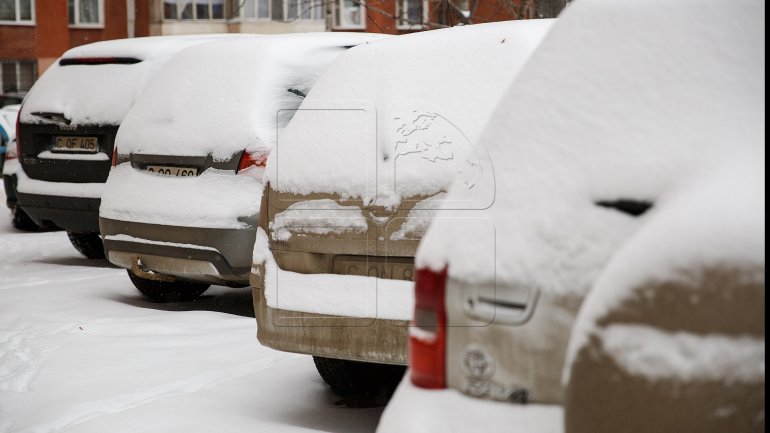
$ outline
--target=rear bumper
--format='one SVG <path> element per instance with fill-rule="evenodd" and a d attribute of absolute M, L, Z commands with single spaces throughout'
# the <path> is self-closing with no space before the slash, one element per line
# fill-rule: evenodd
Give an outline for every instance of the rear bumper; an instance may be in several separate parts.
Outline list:
<path fill-rule="evenodd" d="M 252 273 L 253 299 L 257 323 L 257 338 L 262 345 L 283 351 L 340 359 L 387 364 L 406 365 L 408 357 L 407 348 L 409 321 L 369 318 L 344 317 L 271 308 L 265 298 L 264 281 L 258 276 Z"/>
<path fill-rule="evenodd" d="M 18 204 L 31 218 L 37 224 L 41 226 L 53 225 L 70 232 L 83 233 L 99 231 L 98 213 L 101 199 L 97 198 L 73 197 L 31 194 L 17 191 L 16 195 Z"/>
<path fill-rule="evenodd" d="M 17 204 L 16 187 L 16 175 L 14 174 L 12 175 L 3 175 L 3 183 L 5 192 L 6 200 L 6 204 L 9 209 L 15 208 Z"/>
<path fill-rule="evenodd" d="M 149 270 L 187 280 L 234 286 L 246 286 L 248 282 L 253 247 L 257 229 L 222 229 L 172 226 L 123 221 L 104 218 L 99 218 L 99 225 L 108 259 L 114 264 L 130 270 L 133 258 L 140 258 L 145 268 Z"/>

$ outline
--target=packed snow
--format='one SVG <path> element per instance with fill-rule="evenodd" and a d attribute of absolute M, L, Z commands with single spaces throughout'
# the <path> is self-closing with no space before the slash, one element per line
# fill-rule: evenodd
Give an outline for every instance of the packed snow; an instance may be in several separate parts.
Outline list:
<path fill-rule="evenodd" d="M 265 298 L 269 307 L 277 309 L 335 316 L 384 319 L 389 320 L 411 320 L 413 313 L 413 283 L 409 281 L 396 280 L 362 276 L 327 274 L 302 274 L 283 270 L 278 267 L 269 249 L 267 235 L 262 228 L 258 228 L 253 257 L 253 264 L 264 265 L 265 272 L 264 281 Z M 251 270 L 258 275 L 260 269 L 255 266 Z"/>
<path fill-rule="evenodd" d="M 738 382 L 746 382 L 751 383 L 765 380 L 765 340 L 748 336 L 736 337 L 721 335 L 702 335 L 684 332 L 666 332 L 649 326 L 637 325 L 611 325 L 599 333 L 605 351 L 629 374 L 645 377 L 653 381 L 670 378 L 688 382 L 695 381 L 721 381 L 727 384 Z"/>
<path fill-rule="evenodd" d="M 116 138 L 116 145 L 121 155 L 136 153 L 159 155 L 211 155 L 216 159 L 229 159 L 235 152 L 267 150 L 273 147 L 278 129 L 283 127 L 328 64 L 345 51 L 347 47 L 387 37 L 367 34 L 335 33 L 320 34 L 309 33 L 265 36 L 211 42 L 185 50 L 173 58 L 148 85 L 145 92 L 125 118 Z"/>
<path fill-rule="evenodd" d="M 197 303 L 155 304 L 144 300 L 128 279 L 124 270 L 111 267 L 106 261 L 85 259 L 72 249 L 64 232 L 30 233 L 14 231 L 7 212 L 0 212 L 0 293 L 4 294 L 0 310 L 0 433 L 66 432 L 202 432 L 365 432 L 374 430 L 383 408 L 360 409 L 348 407 L 335 396 L 317 375 L 311 358 L 275 351 L 258 345 L 250 289 L 212 287 Z"/>
<path fill-rule="evenodd" d="M 71 65 L 62 66 L 57 62 L 51 65 L 36 82 L 25 99 L 20 120 L 25 123 L 41 123 L 47 120 L 31 114 L 37 112 L 60 113 L 74 125 L 119 125 L 130 108 L 152 76 L 176 53 L 188 47 L 219 38 L 240 38 L 244 36 L 222 35 L 191 35 L 187 36 L 166 36 L 102 41 L 73 48 L 63 54 L 61 59 L 96 58 L 116 57 L 121 58 L 133 58 L 142 61 L 133 64 Z"/>
<path fill-rule="evenodd" d="M 17 176 L 17 191 L 22 193 L 44 195 L 68 197 L 93 198 L 100 198 L 105 186 L 103 183 L 85 183 L 63 182 L 48 182 L 29 178 L 23 170 L 17 164 L 15 172 Z"/>
<path fill-rule="evenodd" d="M 314 87 L 288 126 L 279 137 L 279 144 L 268 160 L 267 176 L 274 190 L 301 194 L 329 193 L 348 198 L 360 198 L 365 205 L 398 207 L 403 199 L 420 200 L 444 191 L 456 175 L 467 183 L 471 196 L 474 184 L 492 173 L 487 156 L 474 145 L 491 111 L 513 78 L 552 24 L 551 20 L 528 21 L 485 24 L 406 35 L 353 48 L 331 65 Z"/>
<path fill-rule="evenodd" d="M 408 372 L 399 386 L 384 413 L 377 429 L 377 433 L 401 433 L 405 432 L 424 433 L 442 432 L 449 433 L 484 432 L 558 433 L 563 433 L 563 410 L 560 406 L 542 405 L 513 405 L 508 403 L 492 402 L 466 396 L 454 390 L 426 390 L 411 385 Z"/>
<path fill-rule="evenodd" d="M 495 167 L 494 178 L 480 176 L 475 187 L 494 196 L 493 205 L 472 215 L 489 220 L 495 226 L 498 248 L 490 249 L 474 241 L 485 227 L 458 230 L 450 217 L 466 213 L 443 210 L 428 230 L 416 257 L 417 266 L 439 270 L 448 266 L 450 277 L 466 281 L 491 281 L 510 286 L 535 286 L 550 293 L 584 296 L 609 258 L 646 220 L 593 204 L 597 201 L 625 199 L 654 202 L 677 185 L 714 168 L 725 156 L 764 146 L 764 3 L 750 0 L 727 4 L 719 2 L 648 0 L 612 1 L 584 0 L 571 5 L 564 12 L 501 101 L 477 144 L 487 149 Z M 467 187 L 458 179 L 450 189 L 448 202 L 454 194 L 464 195 Z M 482 262 L 495 262 L 495 275 L 483 274 Z M 477 208 L 486 203 L 473 198 Z M 655 32 L 650 32 L 650 23 L 655 23 Z"/>
<path fill-rule="evenodd" d="M 112 168 L 106 184 L 100 207 L 100 217 L 117 220 L 186 227 L 198 227 L 234 229 L 251 227 L 250 223 L 241 218 L 253 217 L 258 214 L 262 189 L 260 179 L 247 175 L 237 175 L 231 171 L 209 169 L 194 177 L 179 177 L 165 176 L 136 169 L 125 163 Z"/>
<path fill-rule="evenodd" d="M 304 201 L 291 204 L 286 210 L 275 215 L 274 220 L 270 222 L 270 230 L 274 240 L 285 241 L 289 240 L 293 234 L 303 234 L 310 233 L 323 235 L 333 233 L 338 235 L 349 232 L 358 233 L 365 233 L 368 227 L 366 220 L 360 208 L 356 206 L 344 206 L 330 199 Z"/>

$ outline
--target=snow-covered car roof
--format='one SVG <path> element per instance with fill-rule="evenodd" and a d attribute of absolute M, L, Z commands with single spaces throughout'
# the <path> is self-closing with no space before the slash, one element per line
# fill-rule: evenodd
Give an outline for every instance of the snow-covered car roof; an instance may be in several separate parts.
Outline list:
<path fill-rule="evenodd" d="M 268 160 L 267 174 L 272 188 L 279 191 L 303 194 L 328 193 L 350 198 L 361 198 L 366 205 L 376 200 L 376 204 L 391 207 L 398 206 L 402 198 L 433 195 L 445 189 L 458 171 L 466 170 L 467 178 L 474 178 L 474 144 L 497 101 L 552 24 L 552 19 L 475 25 L 412 34 L 353 48 L 332 64 L 318 81 L 280 138 L 279 144 Z"/>
<path fill-rule="evenodd" d="M 348 47 L 376 40 L 388 36 L 356 33 L 308 33 L 262 36 L 258 38 L 218 41 L 193 47 L 180 53 L 165 66 L 152 81 L 126 117 L 117 135 L 116 144 L 120 154 L 143 153 L 173 155 L 212 155 L 224 158 L 244 149 L 271 148 L 276 138 L 276 131 L 290 111 L 278 111 L 296 108 L 325 67 Z"/>
<path fill-rule="evenodd" d="M 258 36 L 226 35 L 161 36 L 102 41 L 73 48 L 64 53 L 60 59 L 49 67 L 33 86 L 26 98 L 21 115 L 21 121 L 27 123 L 38 123 L 46 120 L 30 113 L 60 113 L 74 125 L 83 124 L 119 124 L 148 81 L 166 61 L 179 51 L 191 46 L 221 38 L 254 38 Z"/>
<path fill-rule="evenodd" d="M 480 141 L 494 162 L 494 178 L 481 178 L 469 208 L 488 208 L 472 215 L 487 224 L 460 224 L 447 217 L 436 218 L 426 234 L 415 257 L 417 266 L 440 270 L 448 266 L 450 277 L 466 281 L 494 281 L 511 286 L 536 287 L 547 291 L 584 294 L 610 256 L 638 227 L 639 220 L 596 203 L 623 200 L 653 201 L 652 213 L 676 187 L 695 175 L 710 170 L 727 156 L 749 152 L 764 154 L 764 3 L 750 0 L 725 3 L 718 0 L 649 1 L 625 2 L 582 0 L 568 7 L 499 104 Z M 456 181 L 448 195 L 466 195 L 467 186 Z M 445 211 L 444 216 L 461 216 L 458 212 Z"/>

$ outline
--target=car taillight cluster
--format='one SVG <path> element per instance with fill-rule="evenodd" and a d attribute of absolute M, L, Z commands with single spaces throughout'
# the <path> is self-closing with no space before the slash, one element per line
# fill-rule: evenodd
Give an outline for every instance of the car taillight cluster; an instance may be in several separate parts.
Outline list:
<path fill-rule="evenodd" d="M 114 146 L 112 157 L 111 164 L 112 167 L 116 167 L 118 162 L 118 153 L 117 146 Z"/>
<path fill-rule="evenodd" d="M 410 329 L 409 344 L 409 350 L 411 374 L 411 380 L 414 385 L 425 388 L 445 388 L 446 384 L 445 375 L 446 341 L 446 319 L 445 296 L 447 269 L 438 272 L 428 269 L 419 269 L 415 275 L 415 312 L 413 325 Z"/>
<path fill-rule="evenodd" d="M 268 155 L 263 153 L 251 153 L 247 151 L 244 151 L 241 156 L 238 167 L 237 173 L 243 172 L 242 171 L 251 167 L 255 167 L 264 168 L 267 161 Z"/>

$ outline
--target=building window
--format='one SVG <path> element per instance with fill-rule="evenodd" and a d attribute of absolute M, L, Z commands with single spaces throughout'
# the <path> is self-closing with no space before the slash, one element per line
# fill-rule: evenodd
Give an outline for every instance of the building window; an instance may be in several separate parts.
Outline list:
<path fill-rule="evenodd" d="M 164 19 L 179 20 L 221 20 L 225 18 L 225 8 L 224 6 L 225 0 L 163 0 L 163 13 Z"/>
<path fill-rule="evenodd" d="M 30 89 L 36 78 L 36 61 L 0 60 L 0 88 L 3 93 L 18 91 L 26 91 Z"/>
<path fill-rule="evenodd" d="M 73 26 L 99 26 L 103 25 L 103 0 L 68 0 L 68 8 L 69 24 Z"/>
<path fill-rule="evenodd" d="M 34 0 L 0 0 L 0 23 L 23 23 L 25 24 L 34 22 Z"/>
<path fill-rule="evenodd" d="M 240 0 L 242 11 L 242 18 L 249 20 L 269 20 L 272 16 L 271 9 L 271 0 Z"/>
<path fill-rule="evenodd" d="M 364 5 L 365 0 L 333 0 L 334 14 L 333 12 L 334 27 L 340 29 L 366 29 Z"/>
<path fill-rule="evenodd" d="M 324 4 L 323 0 L 286 0 L 284 1 L 286 12 L 286 20 L 323 20 L 325 15 L 324 10 Z"/>
<path fill-rule="evenodd" d="M 428 0 L 396 0 L 396 6 L 397 27 L 400 29 L 422 29 L 427 25 L 428 19 Z"/>

